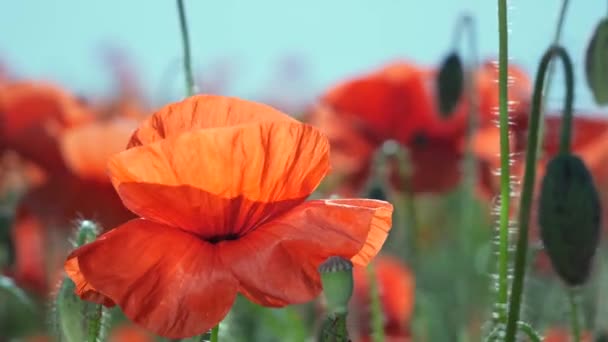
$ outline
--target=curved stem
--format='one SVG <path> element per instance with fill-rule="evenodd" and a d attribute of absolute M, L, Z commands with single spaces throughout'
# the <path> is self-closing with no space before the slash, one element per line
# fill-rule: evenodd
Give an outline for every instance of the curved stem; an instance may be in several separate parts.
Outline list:
<path fill-rule="evenodd" d="M 556 29 L 553 41 L 553 45 L 558 45 L 560 42 L 566 15 L 569 3 L 569 0 L 562 0 L 562 4 L 558 18 Z M 541 108 L 543 111 L 547 102 L 547 98 L 550 94 L 555 68 L 555 63 L 550 63 L 548 72 L 547 77 L 543 91 L 543 98 Z M 540 124 L 541 135 L 542 137 L 543 128 L 544 124 L 542 121 Z"/>
<path fill-rule="evenodd" d="M 518 236 L 515 259 L 515 268 L 509 304 L 507 328 L 505 341 L 514 341 L 517 331 L 517 323 L 519 319 L 521 300 L 522 296 L 528 245 L 528 230 L 536 173 L 536 159 L 539 131 L 539 125 L 542 114 L 541 110 L 542 92 L 548 66 L 553 57 L 558 57 L 562 60 L 566 77 L 566 95 L 563 115 L 560 151 L 564 149 L 568 150 L 570 145 L 570 131 L 574 86 L 572 64 L 571 60 L 565 49 L 559 46 L 553 46 L 543 55 L 536 78 L 532 103 L 528 137 L 528 145 L 526 153 L 525 169 L 518 221 L 519 225 Z"/>
<path fill-rule="evenodd" d="M 580 342 L 581 340 L 580 323 L 578 309 L 578 304 L 576 296 L 576 289 L 572 288 L 568 288 L 568 293 L 570 308 L 570 316 L 572 337 L 574 342 Z"/>
<path fill-rule="evenodd" d="M 508 297 L 508 276 L 509 254 L 509 225 L 510 203 L 510 177 L 509 160 L 510 156 L 509 145 L 508 88 L 508 43 L 507 0 L 498 0 L 499 44 L 499 117 L 500 139 L 500 157 L 501 161 L 500 176 L 500 201 L 499 238 L 499 248 L 498 252 L 499 256 L 498 275 L 498 318 L 501 323 L 505 323 L 506 319 L 506 308 Z"/>
<path fill-rule="evenodd" d="M 542 341 L 542 337 L 528 324 L 524 322 L 520 321 L 519 323 L 518 321 L 518 326 L 521 330 L 521 331 L 525 333 L 532 342 L 540 342 Z"/>
<path fill-rule="evenodd" d="M 186 90 L 188 96 L 192 96 L 195 92 L 195 87 L 191 63 L 191 58 L 189 38 L 188 29 L 184 5 L 182 0 L 177 0 L 181 33 L 183 48 L 183 55 L 184 68 L 186 83 Z"/>
<path fill-rule="evenodd" d="M 219 322 L 213 329 L 212 327 L 211 333 L 210 342 L 218 342 L 219 340 Z"/>

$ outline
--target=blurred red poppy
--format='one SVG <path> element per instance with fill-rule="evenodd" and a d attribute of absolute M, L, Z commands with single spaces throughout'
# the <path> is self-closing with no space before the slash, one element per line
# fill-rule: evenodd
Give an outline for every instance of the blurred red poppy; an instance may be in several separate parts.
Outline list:
<path fill-rule="evenodd" d="M 140 328 L 130 325 L 124 325 L 113 328 L 109 336 L 108 341 L 111 342 L 153 342 L 157 340 L 148 333 Z"/>
<path fill-rule="evenodd" d="M 553 327 L 548 329 L 544 336 L 543 342 L 567 342 L 572 341 L 572 334 L 569 329 L 560 327 Z M 581 337 L 581 342 L 589 342 L 593 341 L 592 334 L 588 332 L 584 332 Z"/>
<path fill-rule="evenodd" d="M 51 172 L 58 172 L 65 171 L 65 166 L 59 148 L 59 138 L 65 130 L 93 119 L 89 110 L 76 99 L 57 87 L 48 84 L 23 82 L 14 82 L 0 86 L 0 150 L 13 149 L 25 158 L 35 163 L 44 170 Z"/>
<path fill-rule="evenodd" d="M 434 98 L 436 71 L 401 62 L 390 65 L 376 72 L 344 83 L 329 91 L 309 117 L 311 123 L 320 127 L 329 137 L 332 144 L 332 164 L 352 185 L 346 188 L 350 193 L 364 184 L 370 169 L 374 150 L 387 140 L 395 140 L 408 149 L 412 169 L 409 190 L 413 192 L 445 192 L 457 185 L 461 177 L 461 161 L 464 153 L 466 128 L 468 124 L 468 100 L 464 97 L 451 115 L 440 115 Z M 480 117 L 479 123 L 482 128 L 488 127 L 492 120 L 495 109 L 498 105 L 498 87 L 494 78 L 497 72 L 490 62 L 482 65 L 476 73 L 476 95 L 479 101 Z M 509 74 L 518 80 L 512 87 L 510 99 L 514 103 L 511 116 L 522 122 L 521 126 L 525 126 L 530 87 L 528 78 L 519 68 L 512 67 Z M 487 152 L 483 151 L 479 167 L 486 183 L 493 177 L 486 171 L 498 161 L 497 156 L 487 156 Z M 402 189 L 405 185 L 399 183 L 397 177 L 392 182 Z M 337 189 L 343 191 L 343 187 Z"/>
<path fill-rule="evenodd" d="M 12 273 L 20 285 L 45 295 L 55 281 L 63 259 L 68 252 L 67 235 L 71 232 L 75 219 L 82 218 L 95 220 L 103 227 L 112 227 L 135 217 L 124 206 L 115 192 L 105 172 L 107 160 L 111 155 L 124 149 L 132 132 L 136 126 L 135 122 L 122 120 L 108 122 L 84 124 L 67 130 L 58 138 L 58 149 L 61 154 L 64 172 L 49 172 L 46 181 L 28 190 L 18 203 L 17 212 L 12 229 L 16 250 L 16 258 Z"/>
<path fill-rule="evenodd" d="M 395 258 L 383 255 L 374 260 L 375 274 L 384 317 L 384 325 L 386 337 L 403 338 L 409 337 L 409 322 L 414 309 L 415 287 L 414 276 L 411 272 L 402 262 Z M 355 287 L 353 295 L 351 312 L 356 321 L 353 325 L 358 327 L 360 335 L 364 337 L 370 335 L 370 291 L 368 275 L 366 269 L 362 267 L 355 267 L 353 274 Z"/>
<path fill-rule="evenodd" d="M 227 314 L 238 292 L 260 305 L 276 307 L 309 301 L 319 294 L 321 285 L 317 267 L 329 256 L 342 256 L 364 266 L 379 251 L 390 229 L 392 206 L 387 202 L 359 199 L 305 201 L 329 170 L 329 144 L 320 132 L 264 105 L 232 98 L 213 96 L 196 96 L 163 108 L 143 123 L 133 135 L 127 150 L 112 157 L 109 164 L 112 181 L 124 204 L 142 218 L 132 220 L 101 236 L 98 240 L 74 251 L 65 262 L 66 273 L 76 282 L 78 295 L 87 300 L 118 304 L 129 318 L 157 334 L 173 338 L 197 335 L 213 327 Z"/>

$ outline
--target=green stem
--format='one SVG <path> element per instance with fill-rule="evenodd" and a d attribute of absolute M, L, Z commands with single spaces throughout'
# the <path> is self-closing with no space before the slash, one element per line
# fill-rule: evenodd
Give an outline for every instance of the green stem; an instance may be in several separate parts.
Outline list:
<path fill-rule="evenodd" d="M 499 44 L 499 115 L 501 168 L 500 173 L 500 201 L 499 238 L 499 248 L 498 252 L 499 256 L 498 277 L 498 318 L 500 322 L 504 324 L 506 320 L 506 308 L 508 297 L 508 277 L 509 255 L 509 226 L 510 204 L 510 176 L 509 161 L 510 157 L 509 144 L 508 90 L 508 44 L 507 9 L 507 0 L 498 0 Z"/>
<path fill-rule="evenodd" d="M 220 324 L 218 323 L 211 331 L 211 335 L 210 342 L 218 342 L 219 340 L 219 330 Z"/>
<path fill-rule="evenodd" d="M 569 0 L 563 0 L 562 4 L 558 18 L 556 29 L 553 41 L 553 45 L 559 45 L 561 39 L 565 18 L 569 3 Z M 555 63 L 551 62 L 549 66 L 549 70 L 543 91 L 543 97 L 542 101 L 541 110 L 544 110 L 549 95 L 551 91 L 551 86 L 553 82 L 553 78 L 555 69 Z M 541 120 L 540 127 L 540 136 L 543 137 L 544 124 Z M 539 157 L 541 157 L 540 154 L 539 152 Z"/>
<path fill-rule="evenodd" d="M 576 288 L 569 288 L 568 293 L 570 308 L 570 313 L 571 329 L 573 340 L 575 342 L 580 342 L 581 340 L 580 324 L 579 317 L 578 308 L 578 304 L 576 296 Z"/>
<path fill-rule="evenodd" d="M 518 322 L 518 326 L 522 332 L 523 332 L 527 335 L 531 342 L 540 342 L 542 341 L 542 337 L 528 324 L 522 321 Z"/>
<path fill-rule="evenodd" d="M 188 29 L 184 5 L 183 0 L 177 0 L 181 33 L 183 48 L 183 55 L 184 68 L 186 83 L 186 87 L 187 95 L 190 96 L 194 95 L 195 91 L 195 87 L 192 69 L 190 47 Z"/>
<path fill-rule="evenodd" d="M 372 326 L 372 342 L 384 342 L 385 338 L 384 334 L 383 315 L 382 308 L 379 295 L 379 291 L 377 283 L 377 279 L 374 267 L 371 263 L 367 268 L 367 273 L 369 285 L 370 295 L 370 303 Z"/>
<path fill-rule="evenodd" d="M 541 107 L 543 88 L 548 66 L 553 57 L 560 57 L 563 63 L 566 79 L 566 93 L 562 125 L 562 132 L 560 144 L 560 151 L 568 151 L 570 138 L 574 85 L 572 63 L 570 58 L 565 49 L 559 46 L 553 46 L 543 55 L 536 78 L 531 110 L 528 138 L 528 145 L 526 153 L 525 170 L 520 204 L 518 221 L 519 225 L 517 245 L 516 250 L 514 275 L 509 303 L 507 328 L 505 341 L 514 341 L 517 331 L 517 324 L 519 320 L 521 300 L 522 296 L 528 245 L 528 230 L 536 173 L 536 158 L 539 133 L 539 125 L 542 116 Z"/>

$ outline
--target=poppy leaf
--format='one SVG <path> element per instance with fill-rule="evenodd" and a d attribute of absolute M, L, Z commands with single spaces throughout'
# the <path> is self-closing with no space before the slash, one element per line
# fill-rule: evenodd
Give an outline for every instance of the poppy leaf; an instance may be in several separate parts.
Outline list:
<path fill-rule="evenodd" d="M 585 67 L 587 83 L 592 92 L 595 102 L 600 106 L 608 105 L 608 19 L 604 19 L 597 25 L 586 52 L 586 61 Z"/>
<path fill-rule="evenodd" d="M 436 83 L 438 103 L 440 114 L 445 118 L 449 117 L 454 111 L 461 97 L 464 90 L 464 74 L 463 65 L 461 59 L 457 53 L 453 52 L 443 61 L 438 74 Z"/>

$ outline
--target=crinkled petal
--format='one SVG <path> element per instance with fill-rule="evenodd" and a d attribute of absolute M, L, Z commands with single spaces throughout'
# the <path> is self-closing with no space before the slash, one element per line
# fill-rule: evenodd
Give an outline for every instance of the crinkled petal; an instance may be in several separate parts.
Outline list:
<path fill-rule="evenodd" d="M 224 127 L 246 124 L 279 121 L 295 122 L 295 120 L 275 109 L 263 104 L 229 97 L 208 95 L 200 95 L 190 97 L 182 101 L 165 106 L 145 121 L 132 137 L 128 147 L 133 147 L 148 144 L 194 130 Z"/>
<path fill-rule="evenodd" d="M 329 169 L 329 146 L 326 138 L 318 131 L 310 126 L 294 122 L 274 122 L 233 127 L 201 130 L 187 133 L 151 144 L 129 149 L 111 158 L 109 165 L 112 181 L 124 203 L 130 210 L 145 218 L 182 228 L 205 238 L 221 235 L 241 235 L 258 224 L 302 202 L 318 185 Z"/>
<path fill-rule="evenodd" d="M 302 204 L 236 241 L 222 243 L 219 247 L 223 263 L 230 266 L 234 275 L 240 282 L 240 292 L 256 303 L 267 306 L 278 306 L 309 301 L 318 295 L 321 289 L 318 266 L 330 256 L 339 256 L 351 260 L 356 264 L 365 265 L 377 254 L 385 240 L 391 225 L 392 206 L 387 202 L 372 200 L 345 200 L 324 200 L 310 201 Z"/>
<path fill-rule="evenodd" d="M 68 275 L 76 282 L 78 294 L 85 298 L 107 298 L 121 307 L 126 316 L 147 329 L 159 335 L 171 338 L 183 338 L 203 333 L 221 321 L 228 312 L 236 298 L 237 282 L 230 272 L 221 262 L 216 252 L 216 247 L 198 239 L 191 234 L 143 219 L 137 219 L 128 222 L 102 236 L 94 242 L 78 249 L 69 256 L 65 266 Z"/>

